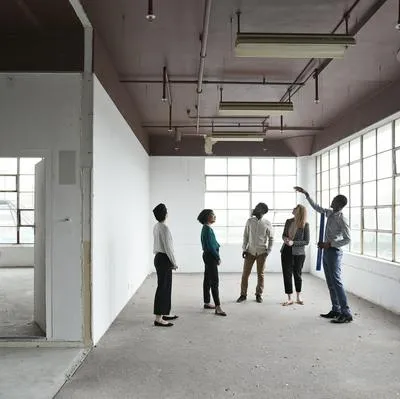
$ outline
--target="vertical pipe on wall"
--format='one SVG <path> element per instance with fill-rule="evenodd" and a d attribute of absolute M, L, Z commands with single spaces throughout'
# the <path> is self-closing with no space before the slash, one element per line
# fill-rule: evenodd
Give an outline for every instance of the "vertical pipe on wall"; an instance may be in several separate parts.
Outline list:
<path fill-rule="evenodd" d="M 82 288 L 81 292 L 82 298 L 82 338 L 85 345 L 91 345 L 92 341 L 92 311 L 91 306 L 92 258 L 91 254 L 92 248 L 91 216 L 92 204 L 91 200 L 92 194 L 93 143 L 93 28 L 79 0 L 69 0 L 84 29 L 84 67 L 82 87 L 81 132 L 80 139 L 80 166 L 81 210 L 81 234 Z"/>
<path fill-rule="evenodd" d="M 202 92 L 202 83 L 203 79 L 205 62 L 207 45 L 209 26 L 211 8 L 212 0 L 205 0 L 205 9 L 203 19 L 203 26 L 201 36 L 201 47 L 199 67 L 198 73 L 197 86 L 197 115 L 196 132 L 199 133 L 200 115 L 200 96 Z"/>

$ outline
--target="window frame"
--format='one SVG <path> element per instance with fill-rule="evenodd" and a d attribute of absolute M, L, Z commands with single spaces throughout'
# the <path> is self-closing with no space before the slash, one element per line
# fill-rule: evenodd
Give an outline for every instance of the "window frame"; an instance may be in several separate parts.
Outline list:
<path fill-rule="evenodd" d="M 326 203 L 322 203 L 324 196 L 324 191 L 335 190 L 339 193 L 348 188 L 349 225 L 352 233 L 358 232 L 360 249 L 359 251 L 353 251 L 351 244 L 346 251 L 359 255 L 363 255 L 390 262 L 400 264 L 400 241 L 400 220 L 398 221 L 400 209 L 400 170 L 396 169 L 396 164 L 400 165 L 400 118 L 395 118 L 363 133 L 322 152 L 315 156 L 316 186 L 315 194 L 318 203 L 325 207 Z M 378 246 L 379 236 L 390 234 L 392 238 L 391 253 L 391 258 L 379 256 Z M 378 175 L 379 161 L 379 155 L 391 151 L 391 176 L 383 176 Z M 332 170 L 330 157 L 334 149 L 338 155 L 338 177 L 338 188 L 331 187 L 330 175 Z M 378 149 L 379 130 L 390 127 L 391 131 L 391 148 Z M 391 209 L 391 230 L 385 229 L 378 223 L 380 209 Z M 364 181 L 364 161 L 375 157 L 373 161 L 375 169 L 375 178 Z M 384 181 L 392 188 L 388 193 L 391 197 L 391 203 L 379 202 L 379 184 L 386 185 Z M 365 233 L 375 233 L 375 256 L 369 255 L 364 238 Z M 328 157 L 328 189 L 323 191 L 322 174 L 322 157 Z M 361 202 L 359 206 L 352 206 L 351 192 L 353 186 L 360 184 Z M 375 228 L 371 229 L 365 222 L 364 211 L 370 209 L 375 211 Z M 360 212 L 360 229 L 352 229 L 352 211 L 356 207 Z M 360 166 L 360 180 L 352 181 L 350 167 L 358 161 Z M 351 157 L 352 143 L 359 139 L 360 157 Z M 375 142 L 373 154 L 370 150 L 364 155 L 364 148 L 367 148 L 364 139 L 367 135 L 369 141 L 373 135 L 373 140 L 368 143 L 371 148 L 371 143 Z M 348 182 L 343 183 L 340 171 L 344 167 L 348 167 Z M 375 188 L 375 200 L 370 201 L 367 187 Z M 340 156 L 342 147 L 347 153 L 346 162 L 342 162 Z M 316 217 L 317 237 L 319 226 Z"/>
<path fill-rule="evenodd" d="M 206 173 L 207 168 L 206 163 L 209 158 L 205 158 L 204 167 L 204 180 L 205 188 L 204 193 L 224 193 L 228 196 L 229 193 L 249 193 L 248 217 L 250 217 L 253 206 L 253 198 L 255 195 L 264 194 L 270 196 L 272 195 L 273 205 L 267 204 L 270 208 L 266 218 L 270 220 L 274 228 L 284 227 L 284 221 L 275 222 L 276 215 L 280 216 L 284 213 L 290 214 L 293 208 L 287 209 L 280 209 L 276 208 L 276 194 L 292 193 L 295 197 L 295 201 L 297 201 L 297 194 L 290 190 L 276 190 L 275 179 L 280 177 L 293 176 L 294 178 L 295 185 L 297 185 L 298 177 L 298 161 L 296 157 L 235 157 L 236 159 L 245 158 L 249 160 L 249 173 L 245 175 L 230 175 L 227 167 L 227 174 L 214 174 Z M 229 190 L 228 184 L 226 190 L 207 190 L 206 182 L 208 177 L 224 177 L 228 180 L 229 177 L 234 176 L 242 177 L 247 176 L 249 185 L 247 191 Z M 229 236 L 229 229 L 236 228 L 244 228 L 247 218 L 243 222 L 242 226 L 234 226 L 229 224 L 229 211 L 239 210 L 235 208 L 230 209 L 227 201 L 226 205 L 226 209 L 215 208 L 218 222 L 218 211 L 222 211 L 226 212 L 226 226 L 216 225 L 214 226 L 219 229 L 223 228 L 225 231 L 226 240 L 220 239 L 221 243 L 234 244 L 239 244 L 239 242 L 234 240 L 232 241 Z M 276 161 L 277 159 L 281 160 L 286 159 L 295 160 L 295 169 L 293 174 L 275 174 Z M 253 190 L 253 177 L 272 177 L 272 190 L 263 192 Z M 253 173 L 253 160 L 265 159 L 272 160 L 272 170 L 266 170 L 264 174 L 257 173 Z M 231 157 L 214 157 L 212 159 L 228 159 Z M 296 206 L 294 202 L 293 207 Z"/>
<path fill-rule="evenodd" d="M 34 245 L 34 240 L 31 242 L 23 242 L 21 239 L 21 229 L 29 228 L 33 228 L 33 233 L 35 230 L 35 226 L 34 221 L 31 223 L 24 223 L 21 213 L 28 212 L 35 212 L 34 206 L 33 208 L 21 208 L 20 198 L 20 194 L 28 193 L 34 195 L 35 191 L 35 187 L 32 191 L 21 191 L 20 188 L 21 184 L 20 180 L 21 176 L 36 176 L 33 174 L 25 173 L 21 173 L 21 159 L 32 158 L 40 158 L 38 157 L 6 157 L 9 158 L 13 158 L 17 159 L 17 166 L 16 173 L 10 174 L 0 174 L 0 176 L 14 176 L 16 180 L 16 190 L 0 190 L 0 193 L 16 193 L 16 204 L 15 209 L 12 210 L 16 212 L 16 226 L 6 226 L 0 225 L 0 227 L 9 227 L 16 228 L 16 240 L 13 242 L 1 242 L 1 246 L 8 245 Z M 9 210 L 11 211 L 11 207 Z"/>

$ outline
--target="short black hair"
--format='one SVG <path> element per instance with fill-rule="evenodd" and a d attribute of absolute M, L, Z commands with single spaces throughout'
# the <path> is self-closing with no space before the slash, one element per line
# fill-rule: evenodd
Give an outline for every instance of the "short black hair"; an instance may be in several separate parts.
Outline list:
<path fill-rule="evenodd" d="M 259 214 L 264 214 L 268 213 L 269 209 L 266 203 L 261 202 L 259 203 L 258 203 L 254 209 L 252 214 L 254 215 Z"/>
<path fill-rule="evenodd" d="M 203 209 L 198 216 L 197 219 L 203 225 L 207 223 L 211 215 L 214 213 L 212 209 Z"/>
<path fill-rule="evenodd" d="M 348 202 L 347 197 L 341 194 L 340 194 L 335 197 L 339 203 L 342 209 L 343 208 L 347 205 Z"/>
<path fill-rule="evenodd" d="M 162 222 L 165 221 L 167 213 L 167 209 L 165 205 L 166 204 L 160 203 L 153 209 L 153 213 L 155 217 L 158 222 Z"/>

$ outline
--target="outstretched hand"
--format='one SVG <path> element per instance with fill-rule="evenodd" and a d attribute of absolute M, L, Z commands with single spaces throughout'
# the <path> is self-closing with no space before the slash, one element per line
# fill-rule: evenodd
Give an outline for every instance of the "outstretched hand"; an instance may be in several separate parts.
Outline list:
<path fill-rule="evenodd" d="M 300 193 L 304 193 L 302 194 L 308 195 L 308 192 L 306 190 L 299 186 L 294 186 L 296 187 L 293 187 L 295 191 L 296 191 Z"/>

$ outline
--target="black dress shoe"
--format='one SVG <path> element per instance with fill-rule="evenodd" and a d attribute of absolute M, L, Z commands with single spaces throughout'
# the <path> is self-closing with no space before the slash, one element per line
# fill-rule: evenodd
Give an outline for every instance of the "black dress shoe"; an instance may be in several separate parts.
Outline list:
<path fill-rule="evenodd" d="M 177 319 L 179 317 L 176 315 L 172 315 L 174 316 L 162 316 L 162 318 L 164 321 L 168 321 Z"/>
<path fill-rule="evenodd" d="M 258 303 L 262 303 L 263 301 L 262 296 L 260 295 L 256 295 L 256 302 Z"/>
<path fill-rule="evenodd" d="M 239 303 L 240 303 L 246 300 L 247 298 L 247 296 L 245 295 L 240 295 L 236 302 Z"/>
<path fill-rule="evenodd" d="M 155 321 L 154 322 L 154 326 L 161 327 L 171 327 L 175 324 L 168 322 L 170 323 L 162 323 Z"/>
<path fill-rule="evenodd" d="M 223 310 L 217 311 L 216 309 L 215 313 L 216 315 L 221 316 L 227 316 L 226 312 L 222 311 Z"/>
<path fill-rule="evenodd" d="M 335 319 L 331 320 L 331 324 L 332 323 L 338 324 L 349 323 L 353 321 L 353 317 L 350 315 L 340 315 Z"/>
<path fill-rule="evenodd" d="M 334 319 L 340 316 L 341 314 L 338 312 L 332 311 L 332 309 L 329 313 L 325 314 L 320 314 L 320 318 L 321 317 L 329 319 Z"/>

